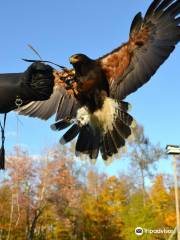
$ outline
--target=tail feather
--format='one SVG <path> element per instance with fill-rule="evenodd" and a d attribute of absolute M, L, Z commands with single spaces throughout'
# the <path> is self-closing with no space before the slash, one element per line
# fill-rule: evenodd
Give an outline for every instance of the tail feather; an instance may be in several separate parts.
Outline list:
<path fill-rule="evenodd" d="M 76 145 L 76 154 L 78 155 L 79 153 L 88 154 L 90 149 L 91 144 L 92 146 L 92 141 L 90 127 L 86 125 L 87 126 L 83 126 L 80 130 L 80 132 Z"/>
<path fill-rule="evenodd" d="M 80 131 L 80 133 L 77 140 L 76 147 L 76 154 L 78 157 L 79 153 L 83 152 L 85 147 L 87 143 L 88 138 L 87 138 L 88 136 L 87 135 L 86 126 L 83 126 Z"/>
<path fill-rule="evenodd" d="M 109 157 L 113 155 L 112 151 L 113 152 L 112 146 L 109 144 L 109 140 L 107 135 L 108 134 L 104 135 L 103 140 L 103 142 L 107 156 L 109 156 Z"/>
<path fill-rule="evenodd" d="M 104 141 L 103 140 L 100 146 L 100 150 L 103 160 L 106 160 L 104 161 L 108 160 L 108 156 L 107 152 Z"/>
<path fill-rule="evenodd" d="M 131 110 L 131 106 L 128 102 L 122 101 L 119 102 L 119 107 L 122 111 L 126 112 Z"/>
<path fill-rule="evenodd" d="M 111 132 L 112 137 L 116 145 L 117 149 L 118 149 L 123 146 L 124 146 L 125 142 L 124 140 L 118 132 L 115 127 L 114 127 L 112 131 Z"/>
<path fill-rule="evenodd" d="M 65 144 L 68 142 L 69 142 L 75 138 L 79 133 L 79 129 L 80 130 L 78 125 L 76 124 L 74 124 L 63 136 L 60 140 L 60 143 L 64 145 Z"/>
<path fill-rule="evenodd" d="M 96 159 L 98 156 L 100 144 L 100 133 L 99 129 L 93 129 L 88 125 L 81 127 L 80 133 L 76 144 L 76 154 L 78 157 L 79 153 L 88 154 L 91 159 Z"/>
<path fill-rule="evenodd" d="M 105 137 L 108 147 L 109 147 L 108 154 L 109 152 L 111 156 L 111 154 L 116 154 L 118 152 L 115 144 L 110 133 L 110 131 L 108 131 L 106 135 L 106 139 Z"/>
<path fill-rule="evenodd" d="M 51 129 L 57 131 L 63 130 L 64 129 L 70 126 L 71 124 L 72 126 L 72 123 L 66 120 L 61 120 L 51 125 Z"/>
<path fill-rule="evenodd" d="M 127 138 L 131 135 L 131 131 L 130 127 L 124 124 L 121 120 L 122 119 L 117 118 L 115 123 L 116 127 L 117 128 L 119 133 L 122 137 L 122 138 L 126 139 Z"/>
<path fill-rule="evenodd" d="M 118 153 L 118 148 L 116 142 L 116 140 L 113 135 L 113 131 L 109 131 L 110 136 L 115 148 L 116 148 L 115 153 L 115 154 Z"/>
<path fill-rule="evenodd" d="M 118 112 L 119 119 L 121 119 L 121 120 L 125 125 L 130 126 L 131 126 L 131 125 L 133 122 L 133 117 L 131 115 L 124 111 L 120 110 Z"/>
<path fill-rule="evenodd" d="M 86 129 L 86 138 L 84 139 L 85 145 L 83 145 L 84 147 L 84 149 L 82 149 L 82 153 L 86 154 L 90 156 L 92 148 L 93 143 L 92 130 L 89 125 L 87 125 L 85 131 Z"/>
<path fill-rule="evenodd" d="M 118 129 L 116 128 L 118 127 L 114 127 L 112 131 L 108 131 L 102 138 L 101 148 L 100 148 L 102 156 L 103 159 L 106 160 L 110 157 L 114 156 L 113 155 L 118 153 L 118 148 L 119 148 L 125 145 L 125 141 L 120 134 Z"/>
<path fill-rule="evenodd" d="M 98 157 L 100 145 L 100 140 L 101 136 L 100 135 L 100 131 L 99 129 L 95 129 L 93 133 L 92 140 L 92 149 L 90 154 L 90 158 L 92 159 L 96 159 Z"/>

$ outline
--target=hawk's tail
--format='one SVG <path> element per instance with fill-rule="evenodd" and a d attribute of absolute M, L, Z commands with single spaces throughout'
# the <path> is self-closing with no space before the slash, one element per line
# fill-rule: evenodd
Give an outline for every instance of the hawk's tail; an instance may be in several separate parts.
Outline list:
<path fill-rule="evenodd" d="M 88 155 L 92 159 L 97 159 L 99 152 L 101 152 L 102 158 L 105 160 L 107 160 L 115 154 L 118 153 L 119 149 L 125 145 L 125 141 L 131 134 L 131 127 L 133 122 L 133 118 L 128 114 L 128 112 L 130 106 L 127 102 L 119 101 L 119 102 L 109 98 L 105 99 L 102 109 L 98 110 L 91 114 L 86 107 L 83 107 L 78 110 L 76 120 L 77 122 L 70 127 L 68 131 L 64 134 L 60 141 L 63 145 L 78 136 L 76 147 L 76 154 L 78 157 L 81 153 Z M 62 120 L 52 125 L 53 130 L 61 130 L 69 126 L 73 123 L 67 122 L 66 120 Z"/>
<path fill-rule="evenodd" d="M 119 105 L 119 109 L 118 109 L 112 122 L 112 128 L 106 130 L 106 132 L 102 135 L 102 139 L 100 147 L 100 151 L 104 160 L 108 160 L 108 158 L 113 156 L 113 155 L 118 153 L 120 148 L 121 148 L 125 145 L 125 141 L 131 134 L 131 128 L 133 125 L 134 121 L 131 115 L 127 112 L 129 107 L 128 103 L 124 102 L 120 102 Z"/>
<path fill-rule="evenodd" d="M 129 104 L 125 102 L 120 102 L 115 106 L 113 101 L 111 106 L 111 102 L 105 103 L 105 104 L 109 105 L 109 108 L 100 110 L 96 116 L 98 118 L 92 119 L 96 117 L 91 115 L 91 120 L 89 124 L 82 126 L 76 145 L 76 156 L 82 153 L 88 155 L 92 159 L 97 159 L 99 152 L 101 152 L 102 157 L 105 161 L 112 157 L 113 155 L 118 153 L 120 148 L 121 148 L 125 145 L 125 141 L 131 134 L 131 127 L 134 121 L 132 117 L 127 113 L 129 106 Z M 111 109 L 115 107 L 115 110 Z M 112 101 L 114 100 L 109 100 Z"/>

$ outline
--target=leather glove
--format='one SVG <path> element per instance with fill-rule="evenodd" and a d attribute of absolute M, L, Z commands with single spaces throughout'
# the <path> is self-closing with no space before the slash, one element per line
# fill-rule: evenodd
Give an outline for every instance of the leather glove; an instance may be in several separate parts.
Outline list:
<path fill-rule="evenodd" d="M 51 95 L 53 91 L 54 82 L 53 69 L 51 66 L 44 64 L 40 62 L 35 62 L 29 66 L 27 70 L 23 73 L 10 73 L 0 74 L 0 113 L 6 113 L 18 107 L 15 104 L 17 98 L 21 100 L 23 105 L 31 101 L 40 101 L 47 100 Z"/>

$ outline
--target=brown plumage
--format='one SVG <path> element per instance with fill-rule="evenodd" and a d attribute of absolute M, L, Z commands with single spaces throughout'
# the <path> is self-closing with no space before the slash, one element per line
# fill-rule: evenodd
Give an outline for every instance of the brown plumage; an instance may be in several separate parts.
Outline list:
<path fill-rule="evenodd" d="M 109 53 L 95 60 L 93 60 L 83 54 L 76 54 L 70 57 L 70 62 L 73 66 L 73 69 L 67 70 L 60 72 L 54 71 L 55 81 L 54 91 L 49 100 L 42 102 L 32 102 L 21 108 L 18 113 L 22 114 L 47 119 L 56 112 L 56 122 L 52 128 L 60 130 L 70 126 L 68 132 L 61 138 L 61 143 L 65 143 L 78 136 L 76 147 L 76 154 L 82 153 L 88 154 L 90 158 L 96 159 L 100 150 L 104 161 L 118 152 L 119 148 L 125 145 L 125 140 L 130 136 L 133 119 L 128 113 L 129 104 L 122 100 L 147 82 L 160 66 L 168 57 L 173 50 L 180 39 L 180 17 L 178 17 L 180 13 L 180 0 L 154 0 L 148 9 L 144 18 L 138 13 L 135 17 L 131 25 L 129 39 L 126 43 Z"/>

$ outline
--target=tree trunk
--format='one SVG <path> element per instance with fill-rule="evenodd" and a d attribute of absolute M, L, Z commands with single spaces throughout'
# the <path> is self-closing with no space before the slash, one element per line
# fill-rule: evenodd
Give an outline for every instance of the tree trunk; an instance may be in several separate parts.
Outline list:
<path fill-rule="evenodd" d="M 143 206 L 145 206 L 146 202 L 146 194 L 145 185 L 145 181 L 144 172 L 142 168 L 140 167 L 141 174 L 142 186 L 142 190 L 143 202 Z"/>
<path fill-rule="evenodd" d="M 36 210 L 34 217 L 32 221 L 32 223 L 28 233 L 27 240 L 33 240 L 34 238 L 34 234 L 37 222 L 42 212 L 41 210 Z"/>

